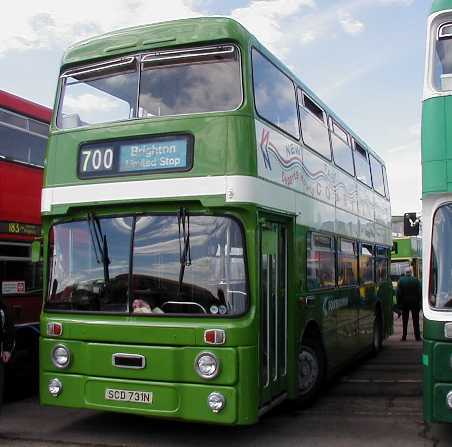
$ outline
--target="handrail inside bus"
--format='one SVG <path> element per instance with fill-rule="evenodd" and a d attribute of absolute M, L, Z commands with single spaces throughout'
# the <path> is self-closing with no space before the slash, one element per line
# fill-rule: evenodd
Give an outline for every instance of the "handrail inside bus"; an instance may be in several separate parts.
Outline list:
<path fill-rule="evenodd" d="M 200 304 L 195 302 L 183 301 L 166 301 L 168 302 L 164 302 L 161 306 L 162 310 L 167 305 L 188 305 L 198 307 L 206 314 L 208 313 L 206 309 Z"/>

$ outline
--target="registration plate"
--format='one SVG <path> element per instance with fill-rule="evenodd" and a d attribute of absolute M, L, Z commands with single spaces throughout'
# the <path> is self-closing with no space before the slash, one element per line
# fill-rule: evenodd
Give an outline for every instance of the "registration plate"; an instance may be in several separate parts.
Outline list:
<path fill-rule="evenodd" d="M 118 401 L 133 402 L 139 403 L 152 404 L 153 398 L 153 392 L 137 391 L 126 390 L 112 389 L 105 389 L 105 399 L 108 400 Z"/>

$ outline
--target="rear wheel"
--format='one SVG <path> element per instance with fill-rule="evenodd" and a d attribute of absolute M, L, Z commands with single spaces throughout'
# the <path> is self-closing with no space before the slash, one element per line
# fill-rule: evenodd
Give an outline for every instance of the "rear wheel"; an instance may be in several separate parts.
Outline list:
<path fill-rule="evenodd" d="M 298 380 L 299 394 L 298 403 L 300 407 L 307 407 L 312 403 L 320 390 L 325 374 L 325 356 L 321 345 L 316 339 L 303 340 L 298 353 Z"/>

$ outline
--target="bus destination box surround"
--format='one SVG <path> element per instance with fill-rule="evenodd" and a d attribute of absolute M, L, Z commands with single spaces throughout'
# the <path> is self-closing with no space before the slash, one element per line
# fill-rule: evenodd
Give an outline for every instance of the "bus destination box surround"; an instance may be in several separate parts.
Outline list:
<path fill-rule="evenodd" d="M 91 178 L 169 172 L 183 172 L 191 170 L 193 165 L 193 155 L 194 139 L 192 135 L 182 135 L 152 136 L 148 137 L 82 144 L 79 149 L 78 162 L 78 177 L 82 179 Z"/>

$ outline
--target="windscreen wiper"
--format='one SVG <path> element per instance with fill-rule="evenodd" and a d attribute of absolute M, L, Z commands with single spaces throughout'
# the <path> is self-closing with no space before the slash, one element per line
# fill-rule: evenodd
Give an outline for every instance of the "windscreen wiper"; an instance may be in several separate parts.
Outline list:
<path fill-rule="evenodd" d="M 109 284 L 110 283 L 109 270 L 109 266 L 111 262 L 109 258 L 108 251 L 108 244 L 106 235 L 102 233 L 102 230 L 99 219 L 92 213 L 88 213 L 88 224 L 92 241 L 94 252 L 96 258 L 96 262 L 103 265 L 104 283 Z"/>
<path fill-rule="evenodd" d="M 178 292 L 178 296 L 180 296 L 182 292 L 182 287 L 185 270 L 186 267 L 191 265 L 191 258 L 190 235 L 190 222 L 189 213 L 187 209 L 181 208 L 177 215 L 178 220 L 179 240 L 180 261 L 179 282 Z"/>

